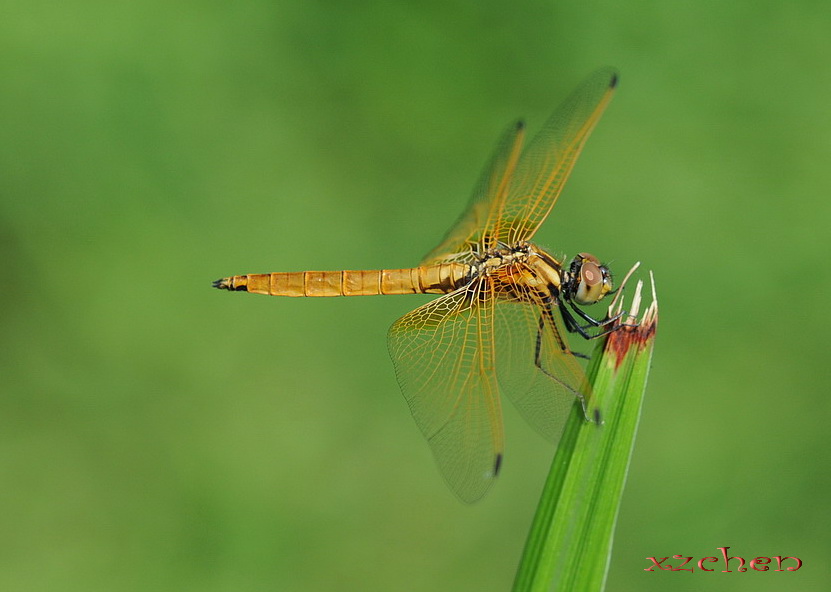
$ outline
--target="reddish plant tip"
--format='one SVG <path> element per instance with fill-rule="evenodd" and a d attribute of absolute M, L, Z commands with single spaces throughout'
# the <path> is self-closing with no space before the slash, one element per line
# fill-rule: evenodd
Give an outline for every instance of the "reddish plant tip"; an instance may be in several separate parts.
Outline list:
<path fill-rule="evenodd" d="M 615 369 L 619 367 L 627 353 L 635 346 L 642 350 L 654 339 L 657 330 L 658 318 L 658 306 L 654 278 L 650 272 L 653 299 L 642 316 L 638 318 L 638 313 L 641 303 L 642 282 L 638 281 L 632 301 L 631 312 L 620 320 L 616 321 L 619 327 L 608 336 L 605 347 L 606 351 L 615 354 Z"/>

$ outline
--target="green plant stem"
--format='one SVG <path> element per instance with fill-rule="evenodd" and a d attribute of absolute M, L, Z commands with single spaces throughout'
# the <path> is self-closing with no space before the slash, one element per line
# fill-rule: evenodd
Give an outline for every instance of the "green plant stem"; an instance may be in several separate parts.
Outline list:
<path fill-rule="evenodd" d="M 613 535 L 640 414 L 654 342 L 657 308 L 653 304 L 638 328 L 621 328 L 599 345 L 588 369 L 588 376 L 594 390 L 588 413 L 599 416 L 601 423 L 587 421 L 581 405 L 575 404 L 558 447 L 529 534 L 514 584 L 513 592 L 548 591 L 598 591 L 603 589 L 610 559 Z"/>

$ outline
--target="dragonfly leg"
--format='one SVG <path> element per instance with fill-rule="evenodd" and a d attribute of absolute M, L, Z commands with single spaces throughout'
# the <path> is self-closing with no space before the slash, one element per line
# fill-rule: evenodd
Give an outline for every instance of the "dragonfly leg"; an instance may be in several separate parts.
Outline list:
<path fill-rule="evenodd" d="M 577 307 L 570 301 L 568 301 L 571 308 L 583 318 L 589 321 L 589 325 L 581 326 L 565 306 L 560 306 L 560 312 L 567 330 L 573 333 L 577 333 L 586 340 L 593 340 L 607 335 L 616 331 L 622 327 L 629 327 L 634 325 L 621 324 L 608 326 L 623 316 L 626 312 L 622 312 L 608 319 L 599 321 L 591 317 Z M 608 327 L 595 334 L 591 334 L 586 330 L 599 327 Z"/>
<path fill-rule="evenodd" d="M 623 311 L 612 317 L 601 320 L 597 320 L 578 307 L 571 299 L 567 299 L 568 304 L 572 310 L 578 314 L 583 319 L 590 324 L 582 328 L 585 329 L 591 327 L 599 327 L 608 325 L 619 319 L 627 313 Z"/>
<path fill-rule="evenodd" d="M 576 320 L 568 310 L 566 307 L 561 305 L 560 310 L 561 316 L 564 322 L 565 328 L 571 333 L 577 333 L 585 339 L 589 340 L 594 337 L 585 330 L 593 326 L 591 324 L 584 327 L 578 324 Z"/>
<path fill-rule="evenodd" d="M 545 328 L 546 317 L 548 317 L 553 327 L 554 327 L 553 311 L 554 301 L 552 300 L 546 303 L 548 306 L 543 310 L 547 311 L 540 315 L 539 325 L 536 337 L 535 354 L 535 364 L 542 369 L 540 364 L 541 354 L 542 335 Z M 565 354 L 588 360 L 590 356 L 570 350 L 564 341 L 558 338 L 558 341 L 561 351 Z M 569 318 L 566 322 L 567 330 L 574 332 L 569 324 L 574 322 L 574 318 Z"/>
<path fill-rule="evenodd" d="M 595 319 L 583 311 L 572 301 L 568 299 L 568 303 L 572 310 L 589 323 L 583 326 L 579 326 L 564 307 L 560 309 L 564 317 L 569 316 L 575 330 L 571 332 L 577 332 L 587 339 L 595 339 L 609 334 L 623 327 L 631 328 L 635 328 L 639 326 L 638 324 L 622 323 L 615 325 L 611 325 L 629 313 L 622 311 L 612 317 L 601 320 Z M 608 328 L 594 335 L 587 337 L 586 329 L 609 326 Z"/>
<path fill-rule="evenodd" d="M 541 351 L 543 330 L 546 330 L 546 323 L 550 323 L 550 329 L 555 336 L 561 350 L 564 354 L 587 358 L 588 357 L 576 352 L 571 351 L 560 337 L 557 330 L 553 314 L 553 309 L 548 306 L 542 309 L 539 321 L 535 350 L 535 366 L 548 377 L 562 385 L 576 396 L 580 401 L 586 421 L 592 421 L 588 411 L 586 398 L 583 393 L 573 388 L 551 373 L 544 368 L 542 362 L 542 355 Z M 552 301 L 549 306 L 554 306 Z"/>

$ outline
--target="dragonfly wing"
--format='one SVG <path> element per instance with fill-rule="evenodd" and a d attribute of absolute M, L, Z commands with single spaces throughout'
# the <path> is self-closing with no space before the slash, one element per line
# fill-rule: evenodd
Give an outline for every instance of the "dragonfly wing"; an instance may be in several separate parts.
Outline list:
<path fill-rule="evenodd" d="M 582 83 L 553 114 L 522 154 L 513 177 L 499 217 L 491 221 L 496 225 L 486 230 L 504 243 L 511 244 L 530 239 L 551 211 L 587 139 L 609 102 L 617 82 L 617 72 L 607 67 L 596 72 Z"/>
<path fill-rule="evenodd" d="M 591 390 L 584 372 L 564 340 L 562 328 L 556 315 L 542 304 L 502 300 L 497 303 L 495 313 L 495 325 L 499 349 L 497 357 L 497 374 L 501 390 L 509 397 L 528 423 L 547 439 L 555 443 L 559 440 L 564 424 L 576 400 L 582 398 L 587 403 L 590 398 Z"/>
<path fill-rule="evenodd" d="M 457 254 L 469 252 L 471 246 L 482 243 L 484 230 L 493 227 L 497 215 L 505 198 L 515 168 L 520 154 L 524 136 L 524 127 L 522 122 L 516 122 L 504 132 L 493 155 L 481 175 L 466 209 L 440 244 L 426 255 L 421 264 L 426 265 L 454 260 Z"/>
<path fill-rule="evenodd" d="M 452 490 L 465 502 L 474 502 L 485 494 L 497 476 L 503 452 L 503 429 L 498 387 L 494 370 L 493 311 L 492 299 L 484 298 L 485 304 L 478 304 L 475 291 L 485 289 L 486 282 L 482 282 L 443 296 L 410 312 L 392 325 L 388 336 L 390 353 L 395 366 L 397 378 L 415 420 L 430 445 L 442 473 Z"/>

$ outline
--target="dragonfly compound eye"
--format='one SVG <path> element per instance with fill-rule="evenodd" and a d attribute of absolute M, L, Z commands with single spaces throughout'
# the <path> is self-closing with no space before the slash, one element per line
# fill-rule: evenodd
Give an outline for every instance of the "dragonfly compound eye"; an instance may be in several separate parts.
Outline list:
<path fill-rule="evenodd" d="M 598 263 L 596 258 L 589 256 L 584 258 L 579 273 L 579 281 L 574 299 L 578 304 L 585 305 L 593 304 L 599 301 L 612 289 L 610 273 L 606 267 Z"/>

